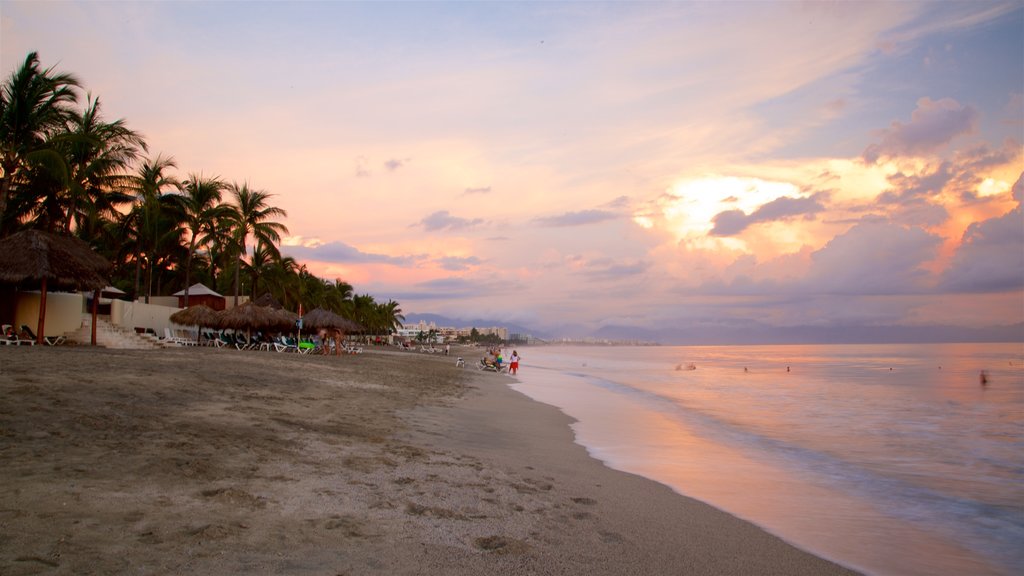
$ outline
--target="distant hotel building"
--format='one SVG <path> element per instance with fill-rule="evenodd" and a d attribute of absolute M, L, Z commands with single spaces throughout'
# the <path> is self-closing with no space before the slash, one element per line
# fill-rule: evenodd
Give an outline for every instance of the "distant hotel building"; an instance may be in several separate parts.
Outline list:
<path fill-rule="evenodd" d="M 420 333 L 427 334 L 431 331 L 435 331 L 435 343 L 441 343 L 463 337 L 469 338 L 474 327 L 457 328 L 449 327 L 439 327 L 433 322 L 428 323 L 422 320 L 416 324 L 408 324 L 397 330 L 396 335 L 411 340 L 416 340 Z M 508 329 L 503 327 L 476 327 L 477 332 L 481 335 L 495 334 L 504 341 L 509 339 Z"/>

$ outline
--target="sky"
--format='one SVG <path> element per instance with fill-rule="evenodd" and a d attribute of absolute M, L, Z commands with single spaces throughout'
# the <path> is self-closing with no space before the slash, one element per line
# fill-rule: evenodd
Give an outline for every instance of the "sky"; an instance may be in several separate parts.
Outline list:
<path fill-rule="evenodd" d="M 892 326 L 923 330 L 978 329 L 1024 323 L 1024 2 L 529 2 L 0 2 L 0 72 L 6 78 L 34 50 L 44 66 L 72 73 L 101 101 L 107 119 L 123 118 L 147 139 L 151 153 L 174 156 L 180 172 L 219 177 L 270 192 L 290 232 L 281 250 L 326 279 L 341 278 L 380 301 L 397 300 L 405 312 L 505 321 L 551 335 L 668 328 L 682 332 L 809 327 L 833 331 Z"/>

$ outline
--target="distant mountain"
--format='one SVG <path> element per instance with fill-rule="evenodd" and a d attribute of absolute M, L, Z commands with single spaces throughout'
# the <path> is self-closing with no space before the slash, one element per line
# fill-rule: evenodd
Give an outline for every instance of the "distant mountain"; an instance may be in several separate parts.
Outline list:
<path fill-rule="evenodd" d="M 496 319 L 456 318 L 430 313 L 406 314 L 405 324 L 416 324 L 421 320 L 442 327 L 506 327 L 510 333 L 527 334 L 546 340 L 557 338 L 593 338 L 617 341 L 635 340 L 670 345 L 804 344 L 809 343 L 832 344 L 978 342 L 1024 342 L 1024 323 L 982 328 L 970 328 L 950 326 L 812 326 L 777 327 L 755 322 L 737 322 L 725 324 L 699 324 L 658 328 L 649 328 L 609 325 L 594 331 L 580 325 L 568 324 L 544 330 L 540 330 Z"/>
<path fill-rule="evenodd" d="M 613 340 L 641 340 L 678 345 L 779 344 L 819 343 L 823 344 L 981 342 L 1024 342 L 1024 323 L 982 328 L 970 328 L 950 326 L 845 326 L 833 327 L 811 326 L 777 327 L 751 322 L 743 325 L 711 325 L 657 329 L 615 326 L 604 326 L 593 335 L 598 338 Z"/>

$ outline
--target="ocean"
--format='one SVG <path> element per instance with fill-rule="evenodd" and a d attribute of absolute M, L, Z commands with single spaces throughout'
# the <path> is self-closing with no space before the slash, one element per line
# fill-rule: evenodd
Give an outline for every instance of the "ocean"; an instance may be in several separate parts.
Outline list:
<path fill-rule="evenodd" d="M 532 347 L 519 350 L 523 358 L 516 389 L 573 417 L 576 441 L 607 466 L 646 477 L 752 522 L 799 547 L 865 573 L 884 575 L 1024 575 L 1024 344 L 957 344 L 657 347 Z M 982 369 L 987 373 L 987 385 L 979 383 Z"/>

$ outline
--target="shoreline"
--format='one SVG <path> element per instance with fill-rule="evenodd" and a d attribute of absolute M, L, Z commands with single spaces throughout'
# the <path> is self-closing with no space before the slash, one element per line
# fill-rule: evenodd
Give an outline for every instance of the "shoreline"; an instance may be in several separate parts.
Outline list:
<path fill-rule="evenodd" d="M 540 484 L 551 496 L 545 518 L 525 522 L 512 522 L 502 528 L 515 540 L 539 523 L 561 535 L 554 548 L 530 551 L 542 565 L 562 563 L 576 568 L 568 571 L 539 571 L 535 573 L 596 574 L 855 574 L 859 573 L 796 547 L 748 521 L 676 492 L 668 486 L 635 474 L 614 469 L 589 454 L 586 448 L 576 442 L 570 425 L 575 421 L 556 407 L 537 401 L 510 387 L 515 380 L 506 376 L 480 373 L 473 388 L 454 406 L 417 408 L 409 416 L 414 428 L 411 439 L 488 460 L 508 477 L 519 478 L 523 483 Z"/>
<path fill-rule="evenodd" d="M 568 416 L 509 388 L 510 378 L 456 367 L 452 358 L 370 349 L 358 356 L 312 357 L 271 353 L 194 349 L 146 351 L 34 347 L 0 351 L 0 482 L 9 489 L 0 497 L 0 571 L 6 574 L 115 573 L 470 574 L 851 574 L 855 573 L 796 548 L 745 521 L 681 495 L 656 482 L 608 468 L 574 442 Z"/>

